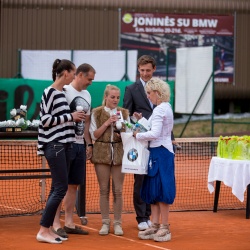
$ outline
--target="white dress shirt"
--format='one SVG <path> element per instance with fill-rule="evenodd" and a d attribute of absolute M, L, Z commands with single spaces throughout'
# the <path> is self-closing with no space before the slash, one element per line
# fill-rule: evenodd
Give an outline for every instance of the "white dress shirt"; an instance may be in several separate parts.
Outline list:
<path fill-rule="evenodd" d="M 162 102 L 162 103 L 154 108 L 152 115 L 149 119 L 150 124 L 151 126 L 151 130 L 143 133 L 137 133 L 136 135 L 136 139 L 141 140 L 149 141 L 150 143 L 150 147 L 158 147 L 162 145 L 163 146 L 173 153 L 173 149 L 171 137 L 171 132 L 173 128 L 173 114 L 171 106 L 168 102 Z"/>
<path fill-rule="evenodd" d="M 140 80 L 144 88 L 145 88 L 146 82 L 141 79 L 143 78 L 140 78 Z M 148 100 L 150 104 L 152 109 L 154 108 L 152 107 L 154 107 L 152 103 L 148 98 Z"/>

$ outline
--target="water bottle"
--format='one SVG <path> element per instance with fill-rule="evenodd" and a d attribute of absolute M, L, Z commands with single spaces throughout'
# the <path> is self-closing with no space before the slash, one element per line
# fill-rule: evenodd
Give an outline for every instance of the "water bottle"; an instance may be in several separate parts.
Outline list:
<path fill-rule="evenodd" d="M 85 123 L 82 121 L 78 122 L 76 122 L 75 125 L 75 131 L 76 135 L 81 135 L 79 136 L 83 135 L 84 131 Z M 81 106 L 76 106 L 76 110 L 79 111 L 83 111 L 83 107 Z"/>

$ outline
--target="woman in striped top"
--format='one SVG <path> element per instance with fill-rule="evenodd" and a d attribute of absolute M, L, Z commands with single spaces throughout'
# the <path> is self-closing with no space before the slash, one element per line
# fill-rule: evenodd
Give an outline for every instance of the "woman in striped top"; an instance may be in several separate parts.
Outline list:
<path fill-rule="evenodd" d="M 75 134 L 73 121 L 80 122 L 84 116 L 84 111 L 78 111 L 71 113 L 67 101 L 63 92 L 63 86 L 69 84 L 74 78 L 76 69 L 74 64 L 68 60 L 62 60 L 56 59 L 53 65 L 52 73 L 53 83 L 52 85 L 45 89 L 41 99 L 40 108 L 40 119 L 38 141 L 38 155 L 44 155 L 48 162 L 51 173 L 52 181 L 50 193 L 40 223 L 40 229 L 37 235 L 37 240 L 42 242 L 53 243 L 62 243 L 62 241 L 67 239 L 54 234 L 50 227 L 52 226 L 56 212 L 60 204 L 66 193 L 68 185 L 68 173 L 71 149 L 71 143 L 75 141 Z"/>

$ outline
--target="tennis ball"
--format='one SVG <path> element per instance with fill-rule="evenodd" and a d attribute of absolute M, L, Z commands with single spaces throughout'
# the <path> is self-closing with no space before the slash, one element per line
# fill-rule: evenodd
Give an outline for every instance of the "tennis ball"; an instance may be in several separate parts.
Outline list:
<path fill-rule="evenodd" d="M 126 15 L 125 13 L 122 19 L 124 23 L 128 24 L 132 22 L 133 20 L 133 18 L 131 14 L 130 13 L 126 13 Z"/>

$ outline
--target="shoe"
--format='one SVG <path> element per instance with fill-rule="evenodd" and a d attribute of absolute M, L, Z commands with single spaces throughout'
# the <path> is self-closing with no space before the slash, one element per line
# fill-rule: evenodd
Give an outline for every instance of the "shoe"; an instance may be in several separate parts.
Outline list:
<path fill-rule="evenodd" d="M 121 225 L 117 224 L 114 224 L 114 234 L 118 236 L 122 236 L 124 234 L 122 229 Z"/>
<path fill-rule="evenodd" d="M 85 216 L 81 216 L 80 219 L 82 225 L 87 225 L 88 223 L 88 218 Z"/>
<path fill-rule="evenodd" d="M 149 220 L 147 221 L 148 227 L 151 227 L 152 226 L 152 222 Z"/>
<path fill-rule="evenodd" d="M 101 230 L 99 231 L 99 235 L 108 235 L 110 231 L 110 229 L 109 224 L 103 224 Z"/>
<path fill-rule="evenodd" d="M 159 229 L 156 234 L 155 234 L 153 239 L 155 240 L 153 241 L 159 242 L 163 242 L 172 240 L 171 239 L 171 234 L 169 229 L 169 225 L 161 225 Z"/>
<path fill-rule="evenodd" d="M 69 238 L 59 236 L 59 237 L 61 240 L 62 241 L 67 241 L 68 239 Z"/>
<path fill-rule="evenodd" d="M 82 229 L 81 227 L 75 226 L 75 228 L 70 228 L 66 226 L 64 226 L 64 229 L 66 233 L 71 234 L 78 234 L 83 235 L 87 235 L 90 233 L 87 231 Z"/>
<path fill-rule="evenodd" d="M 49 240 L 42 236 L 43 235 L 37 234 L 36 239 L 38 240 L 36 241 L 42 242 L 54 244 L 61 244 L 62 242 L 62 241 L 59 237 L 54 239 L 55 240 Z"/>
<path fill-rule="evenodd" d="M 63 228 L 59 228 L 56 230 L 53 228 L 50 229 L 56 234 L 62 238 L 68 238 L 68 236 L 64 229 Z"/>
<path fill-rule="evenodd" d="M 143 231 L 149 228 L 148 224 L 146 223 L 148 222 L 142 222 L 138 224 L 138 229 L 141 231 Z"/>
<path fill-rule="evenodd" d="M 158 230 L 160 225 L 155 223 L 153 224 L 152 225 L 152 226 L 147 229 L 143 231 L 140 231 L 138 234 L 139 239 L 147 240 L 148 239 L 154 239 L 154 237 Z"/>

